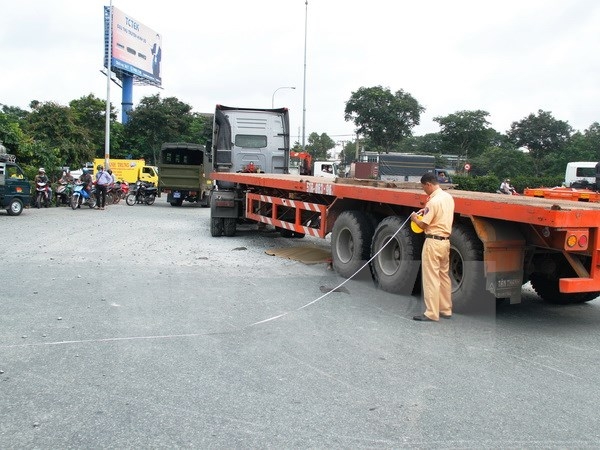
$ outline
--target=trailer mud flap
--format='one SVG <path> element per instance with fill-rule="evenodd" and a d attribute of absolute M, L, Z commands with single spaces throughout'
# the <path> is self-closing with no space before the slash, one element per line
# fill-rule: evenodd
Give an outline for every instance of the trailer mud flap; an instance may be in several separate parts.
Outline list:
<path fill-rule="evenodd" d="M 513 223 L 490 219 L 485 219 L 478 217 L 471 217 L 477 235 L 484 245 L 484 264 L 486 280 L 486 290 L 493 294 L 496 298 L 509 298 L 511 303 L 519 303 L 521 298 L 521 292 L 524 278 L 523 273 L 525 250 L 525 239 Z"/>
<path fill-rule="evenodd" d="M 235 191 L 215 191 L 211 196 L 211 217 L 216 218 L 238 218 L 238 211 L 239 209 L 236 205 Z"/>

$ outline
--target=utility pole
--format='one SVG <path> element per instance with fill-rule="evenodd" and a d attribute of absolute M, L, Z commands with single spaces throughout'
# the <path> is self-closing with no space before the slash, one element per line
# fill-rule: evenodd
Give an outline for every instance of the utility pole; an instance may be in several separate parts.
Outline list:
<path fill-rule="evenodd" d="M 305 22 L 304 45 L 304 68 L 303 91 L 303 105 L 302 128 L 302 150 L 305 151 L 306 147 L 305 139 L 306 131 L 305 127 L 306 117 L 306 66 L 307 44 L 307 10 L 308 0 L 305 0 Z"/>

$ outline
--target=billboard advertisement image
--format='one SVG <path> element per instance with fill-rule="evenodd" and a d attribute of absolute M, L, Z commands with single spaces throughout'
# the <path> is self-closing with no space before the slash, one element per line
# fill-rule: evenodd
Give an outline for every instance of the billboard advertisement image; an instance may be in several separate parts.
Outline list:
<path fill-rule="evenodd" d="M 162 36 L 158 33 L 135 19 L 116 8 L 112 7 L 113 12 L 112 21 L 111 69 L 117 74 L 122 73 L 134 76 L 139 81 L 146 81 L 151 85 L 161 86 Z M 105 7 L 105 33 L 108 33 L 109 25 L 109 17 L 108 12 L 111 7 Z M 108 34 L 105 38 L 108 44 Z M 105 66 L 107 61 L 105 56 Z"/>

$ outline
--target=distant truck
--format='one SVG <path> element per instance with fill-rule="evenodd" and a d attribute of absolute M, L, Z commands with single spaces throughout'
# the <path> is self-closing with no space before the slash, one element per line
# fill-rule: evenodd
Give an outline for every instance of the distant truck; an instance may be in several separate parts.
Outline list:
<path fill-rule="evenodd" d="M 0 207 L 6 210 L 10 216 L 19 216 L 23 209 L 24 205 L 29 204 L 30 200 L 31 187 L 21 168 L 17 165 L 15 155 L 0 153 Z"/>
<path fill-rule="evenodd" d="M 334 178 L 338 176 L 338 166 L 337 161 L 316 161 L 312 164 L 312 156 L 307 152 L 290 151 L 289 166 L 288 168 L 289 174 L 304 175 L 315 176 L 329 178 Z"/>
<path fill-rule="evenodd" d="M 159 177 L 157 167 L 146 165 L 144 158 L 135 160 L 131 159 L 109 159 L 109 163 L 108 166 L 112 171 L 116 181 L 125 181 L 128 183 L 135 183 L 139 181 L 149 182 L 156 186 L 158 185 Z M 105 165 L 105 159 L 95 159 L 92 171 L 95 178 L 98 165 Z"/>
<path fill-rule="evenodd" d="M 568 162 L 565 173 L 565 181 L 564 183 L 565 187 L 596 189 L 595 167 L 597 162 L 581 162 Z"/>
<path fill-rule="evenodd" d="M 525 196 L 553 199 L 560 199 L 584 202 L 592 202 L 596 203 L 600 202 L 600 194 L 596 185 L 595 168 L 597 162 L 590 162 L 581 161 L 577 162 L 568 162 L 565 172 L 565 180 L 562 186 L 549 187 L 527 188 L 523 191 Z"/>
<path fill-rule="evenodd" d="M 435 157 L 431 155 L 420 155 L 400 153 L 388 153 L 386 154 L 379 154 L 374 157 L 362 158 L 362 161 L 352 163 L 350 168 L 349 177 L 361 179 L 372 179 L 386 181 L 419 182 L 423 174 L 427 172 L 435 172 Z"/>
<path fill-rule="evenodd" d="M 210 172 L 210 161 L 209 154 L 204 146 L 198 144 L 181 142 L 179 143 L 164 143 L 161 147 L 160 161 L 158 168 L 160 178 L 158 186 L 160 195 L 167 193 L 167 201 L 173 206 L 181 206 L 184 201 L 199 203 L 203 208 L 210 205 L 210 194 L 212 187 L 212 181 L 209 176 Z"/>

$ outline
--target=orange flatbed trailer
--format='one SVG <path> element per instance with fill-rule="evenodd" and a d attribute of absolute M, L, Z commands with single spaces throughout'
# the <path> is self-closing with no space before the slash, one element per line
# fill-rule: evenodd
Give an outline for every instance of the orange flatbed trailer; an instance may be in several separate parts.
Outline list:
<path fill-rule="evenodd" d="M 538 188 L 527 188 L 523 191 L 525 196 L 558 200 L 567 200 L 583 202 L 600 202 L 600 193 L 586 189 L 582 189 L 563 187 L 557 187 L 547 188 L 542 187 Z"/>
<path fill-rule="evenodd" d="M 455 218 L 451 240 L 451 265 L 454 302 L 472 302 L 476 296 L 488 293 L 497 298 L 509 298 L 512 304 L 520 301 L 522 285 L 528 281 L 545 300 L 558 303 L 574 303 L 591 300 L 600 294 L 600 203 L 542 198 L 534 196 L 509 196 L 449 189 L 455 202 Z M 238 195 L 235 199 L 243 213 L 238 217 L 271 225 L 288 235 L 324 237 L 332 232 L 332 257 L 336 271 L 347 278 L 368 257 L 373 258 L 370 265 L 374 279 L 385 291 L 407 293 L 405 284 L 411 282 L 402 272 L 414 272 L 414 263 L 420 264 L 420 247 L 423 237 L 408 230 L 393 236 L 390 230 L 397 229 L 411 213 L 425 206 L 426 196 L 418 183 L 390 182 L 339 178 L 335 180 L 306 176 L 276 174 L 213 172 L 212 178 L 236 187 Z M 215 208 L 233 204 L 230 196 L 217 190 L 213 192 Z M 396 251 L 381 251 L 388 242 L 382 242 L 382 236 L 393 238 Z M 359 244 L 363 251 L 358 255 L 355 247 Z"/>

